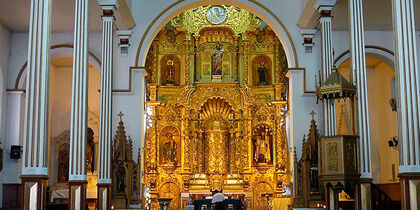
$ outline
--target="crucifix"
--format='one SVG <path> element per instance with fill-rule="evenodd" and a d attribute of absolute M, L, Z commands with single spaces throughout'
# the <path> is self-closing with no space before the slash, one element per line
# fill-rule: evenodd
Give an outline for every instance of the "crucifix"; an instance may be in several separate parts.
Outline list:
<path fill-rule="evenodd" d="M 311 116 L 312 114 L 312 120 L 314 120 L 314 117 L 316 113 L 315 113 L 313 109 L 310 113 Z"/>
<path fill-rule="evenodd" d="M 122 118 L 124 115 L 121 111 L 116 115 L 120 117 L 120 121 L 122 122 Z"/>

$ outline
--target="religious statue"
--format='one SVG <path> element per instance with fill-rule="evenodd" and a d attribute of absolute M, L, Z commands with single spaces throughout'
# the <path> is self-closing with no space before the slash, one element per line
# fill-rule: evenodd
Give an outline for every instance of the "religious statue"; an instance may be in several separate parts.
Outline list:
<path fill-rule="evenodd" d="M 94 131 L 90 128 L 88 128 L 87 133 L 87 148 L 86 146 L 87 152 L 86 160 L 87 162 L 87 168 L 89 171 L 90 169 L 93 175 L 95 168 L 95 150 L 94 135 Z"/>
<path fill-rule="evenodd" d="M 126 177 L 125 168 L 120 164 L 117 169 L 116 174 L 116 193 L 123 194 L 121 193 L 125 193 L 125 179 Z"/>
<path fill-rule="evenodd" d="M 258 67 L 259 80 L 259 84 L 264 85 L 267 83 L 266 78 L 266 74 L 267 70 L 266 69 L 265 64 L 262 60 L 260 63 L 259 69 Z"/>
<path fill-rule="evenodd" d="M 271 160 L 270 142 L 269 137 L 269 133 L 268 128 L 265 128 L 265 131 L 262 132 L 260 136 L 257 137 L 256 142 L 255 148 L 256 148 L 255 152 L 255 156 L 254 159 L 259 163 L 269 163 Z"/>
<path fill-rule="evenodd" d="M 174 64 L 174 61 L 173 60 L 169 60 L 167 61 L 166 78 L 166 84 L 172 84 L 173 86 L 174 82 L 175 70 Z"/>
<path fill-rule="evenodd" d="M 222 60 L 224 49 L 223 51 L 222 44 L 219 42 L 217 42 L 216 45 L 216 47 L 213 52 L 212 59 L 212 75 L 222 75 Z"/>
<path fill-rule="evenodd" d="M 58 182 L 64 182 L 68 181 L 69 169 L 69 146 L 66 142 L 65 144 L 61 145 L 59 149 L 58 164 Z"/>
<path fill-rule="evenodd" d="M 168 163 L 173 163 L 175 166 L 177 163 L 177 145 L 175 141 L 174 137 L 172 133 L 168 133 L 167 136 L 167 141 L 164 145 L 163 147 L 163 151 L 164 161 Z"/>

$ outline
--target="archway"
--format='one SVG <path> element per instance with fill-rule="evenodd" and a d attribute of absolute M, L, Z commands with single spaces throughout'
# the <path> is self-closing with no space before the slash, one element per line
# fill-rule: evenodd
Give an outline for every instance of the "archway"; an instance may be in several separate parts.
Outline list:
<path fill-rule="evenodd" d="M 384 191 L 394 200 L 400 200 L 399 192 L 398 165 L 398 148 L 392 146 L 387 142 L 398 137 L 396 102 L 390 99 L 397 99 L 397 92 L 395 82 L 395 71 L 393 68 L 392 60 L 388 59 L 392 55 L 387 52 L 379 54 L 368 52 L 366 56 L 366 73 L 369 108 L 369 120 L 371 148 L 371 153 L 372 173 L 373 183 L 377 185 Z M 338 134 L 355 134 L 356 117 L 350 100 L 340 101 L 336 103 L 337 123 L 337 130 Z M 340 72 L 349 81 L 351 68 L 349 59 L 341 62 L 338 68 Z"/>
<path fill-rule="evenodd" d="M 289 64 L 292 53 L 287 52 L 277 32 L 258 15 L 233 3 L 229 5 L 213 3 L 194 7 L 178 15 L 162 20 L 166 23 L 156 32 L 144 36 L 157 35 L 152 39 L 144 38 L 140 45 L 136 65 L 145 65 L 147 83 L 146 88 L 148 95 L 146 102 L 146 124 L 144 159 L 144 180 L 146 188 L 144 194 L 154 196 L 163 183 L 157 181 L 167 176 L 178 177 L 182 181 L 180 191 L 193 199 L 198 199 L 215 189 L 230 193 L 241 200 L 247 192 L 252 200 L 260 193 L 251 179 L 267 180 L 277 197 L 282 197 L 281 193 L 290 183 L 290 169 L 287 165 L 288 160 L 286 131 L 287 79 L 285 75 L 289 67 L 296 64 Z M 161 149 L 159 145 L 166 144 L 167 140 L 173 145 L 171 135 L 163 139 L 162 128 L 172 126 L 180 132 L 181 161 L 165 161 L 163 154 L 159 156 Z M 142 57 L 143 50 L 147 52 L 147 57 Z M 152 41 L 151 45 L 143 45 L 148 41 Z M 178 82 L 175 75 L 180 75 Z"/>
<path fill-rule="evenodd" d="M 73 55 L 73 45 L 69 44 L 59 44 L 61 45 L 57 45 L 51 46 L 50 56 L 50 60 L 52 61 L 60 58 L 67 57 L 72 57 Z M 27 63 L 28 62 L 25 62 L 20 69 L 15 81 L 14 90 L 24 90 L 26 86 Z M 100 73 L 101 66 L 101 62 L 100 61 L 93 53 L 89 52 L 89 64 L 93 65 L 98 71 Z"/>
<path fill-rule="evenodd" d="M 156 17 L 148 27 L 142 37 L 138 47 L 135 63 L 135 67 L 143 67 L 145 66 L 147 54 L 153 40 L 161 29 L 163 27 L 174 17 L 190 9 L 201 6 L 210 5 L 230 5 L 244 9 L 258 16 L 270 26 L 276 34 L 285 50 L 289 68 L 297 68 L 299 65 L 295 46 L 291 37 L 285 26 L 277 16 L 267 8 L 261 4 L 253 0 L 247 1 L 221 0 L 187 0 L 185 1 L 178 1 L 171 5 Z"/>

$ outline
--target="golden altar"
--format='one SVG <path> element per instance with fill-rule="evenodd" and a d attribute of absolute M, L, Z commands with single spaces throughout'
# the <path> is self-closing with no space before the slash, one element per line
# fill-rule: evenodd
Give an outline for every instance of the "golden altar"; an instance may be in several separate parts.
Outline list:
<path fill-rule="evenodd" d="M 200 14 L 205 14 L 212 6 L 200 7 L 192 12 L 188 11 L 176 17 L 162 29 L 153 42 L 149 51 L 146 63 L 147 79 L 146 126 L 144 161 L 145 204 L 152 209 L 159 209 L 157 198 L 172 198 L 169 209 L 181 209 L 181 202 L 184 207 L 187 200 L 182 199 L 181 193 L 208 193 L 213 190 L 222 190 L 228 193 L 245 193 L 249 209 L 266 209 L 266 198 L 260 195 L 269 193 L 281 198 L 286 186 L 290 183 L 286 129 L 287 95 L 287 80 L 285 76 L 287 69 L 287 62 L 284 50 L 274 32 L 267 26 L 261 27 L 262 21 L 257 17 L 242 9 L 222 5 L 218 7 L 225 10 L 232 18 L 243 21 L 235 27 L 235 21 L 228 24 L 196 23 L 193 28 L 190 21 L 196 21 Z M 234 21 L 228 18 L 225 22 Z"/>

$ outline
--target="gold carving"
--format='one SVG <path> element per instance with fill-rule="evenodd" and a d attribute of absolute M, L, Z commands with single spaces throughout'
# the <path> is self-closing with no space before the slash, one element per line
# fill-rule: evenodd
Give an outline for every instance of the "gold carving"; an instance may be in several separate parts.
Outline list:
<path fill-rule="evenodd" d="M 147 81 L 146 128 L 144 157 L 145 167 L 144 182 L 148 189 L 150 206 L 156 206 L 157 199 L 166 196 L 177 199 L 174 193 L 203 193 L 215 189 L 222 189 L 226 192 L 246 192 L 249 200 L 249 206 L 266 208 L 266 200 L 261 198 L 261 194 L 269 192 L 281 198 L 285 188 L 291 178 L 287 161 L 288 151 L 286 130 L 287 98 L 287 81 L 284 76 L 287 66 L 283 49 L 274 32 L 267 26 L 260 29 L 263 22 L 257 17 L 235 7 L 222 6 L 227 15 L 225 20 L 217 24 L 213 24 L 202 18 L 211 6 L 195 8 L 174 18 L 157 36 L 153 42 L 147 58 L 146 70 L 148 74 Z M 224 51 L 217 64 L 223 75 L 212 75 L 212 54 L 218 43 Z M 174 85 L 168 85 L 168 69 L 173 71 L 172 66 L 175 70 Z M 266 71 L 265 83 L 260 83 L 258 69 Z M 212 76 L 221 76 L 219 81 L 212 80 Z"/>
<path fill-rule="evenodd" d="M 335 142 L 329 142 L 331 143 L 327 143 L 327 147 L 328 161 L 329 165 L 328 166 L 328 170 L 333 171 L 338 171 L 338 165 L 339 167 L 337 156 L 338 158 L 338 144 Z"/>

